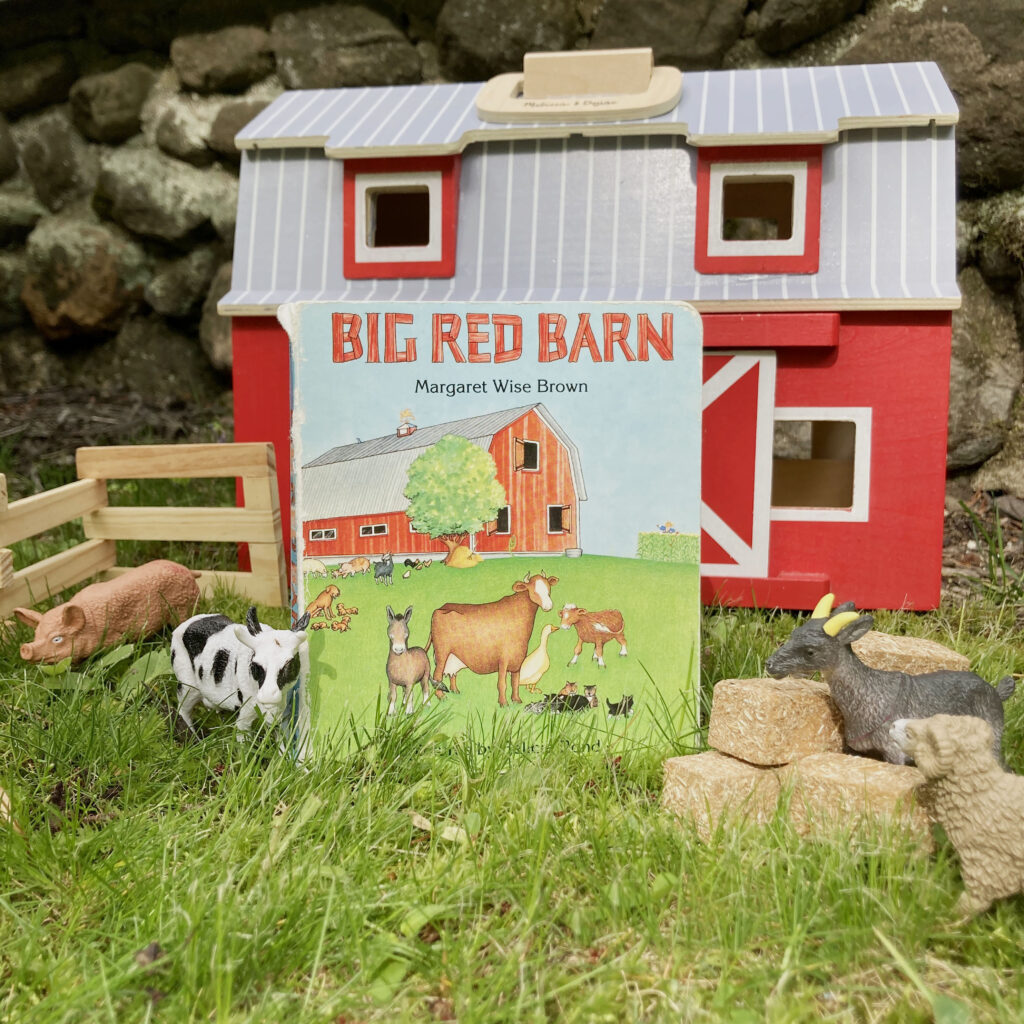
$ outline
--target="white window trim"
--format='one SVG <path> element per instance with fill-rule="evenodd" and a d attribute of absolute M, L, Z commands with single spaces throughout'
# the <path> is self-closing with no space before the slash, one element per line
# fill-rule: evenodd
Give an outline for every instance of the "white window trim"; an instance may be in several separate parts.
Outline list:
<path fill-rule="evenodd" d="M 775 421 L 832 421 L 851 422 L 855 424 L 854 471 L 852 504 L 849 508 L 794 507 L 771 506 L 771 521 L 820 522 L 867 522 L 869 518 L 870 497 L 871 444 L 872 407 L 780 407 L 775 409 L 774 417 Z"/>
<path fill-rule="evenodd" d="M 337 540 L 337 531 L 333 528 L 328 529 L 315 529 L 310 531 L 310 542 Z"/>
<path fill-rule="evenodd" d="M 367 524 L 359 526 L 359 534 L 360 538 L 369 538 L 388 535 L 388 527 L 386 523 L 378 523 L 376 524 Z M 377 532 L 376 527 L 383 527 L 383 530 Z"/>
<path fill-rule="evenodd" d="M 731 163 L 715 162 L 711 164 L 709 175 L 709 204 L 707 253 L 708 257 L 777 256 L 802 256 L 806 249 L 806 224 L 808 173 L 806 161 L 779 161 L 761 163 L 741 162 Z M 727 177 L 754 181 L 758 179 L 777 180 L 793 178 L 793 192 L 792 229 L 789 239 L 741 240 L 724 239 L 722 235 L 724 182 Z"/>
<path fill-rule="evenodd" d="M 355 197 L 354 204 L 354 259 L 356 263 L 435 262 L 442 259 L 442 173 L 438 171 L 415 172 L 359 173 L 354 176 Z M 371 246 L 366 242 L 372 192 L 404 190 L 426 186 L 429 197 L 429 241 L 424 246 Z"/>

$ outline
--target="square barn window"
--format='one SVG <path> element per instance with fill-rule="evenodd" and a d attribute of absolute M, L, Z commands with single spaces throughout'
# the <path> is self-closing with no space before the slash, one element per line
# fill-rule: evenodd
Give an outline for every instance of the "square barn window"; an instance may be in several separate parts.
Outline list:
<path fill-rule="evenodd" d="M 539 471 L 539 442 L 515 438 L 513 451 L 514 457 L 514 470 Z"/>
<path fill-rule="evenodd" d="M 452 277 L 455 269 L 458 157 L 404 158 L 344 161 L 344 274 L 348 278 Z"/>
<path fill-rule="evenodd" d="M 506 505 L 499 509 L 496 517 L 489 532 L 493 534 L 499 534 L 506 535 L 510 533 L 510 506 Z"/>
<path fill-rule="evenodd" d="M 869 408 L 845 409 L 776 409 L 772 470 L 772 519 L 806 521 L 867 521 L 870 477 L 870 454 L 871 412 Z"/>
<path fill-rule="evenodd" d="M 696 269 L 702 273 L 817 273 L 819 258 L 821 165 L 820 147 L 800 147 L 716 148 L 699 150 L 695 258 Z"/>
<path fill-rule="evenodd" d="M 571 506 L 567 505 L 550 505 L 547 507 L 548 515 L 548 527 L 547 532 L 550 534 L 559 534 L 571 532 Z"/>

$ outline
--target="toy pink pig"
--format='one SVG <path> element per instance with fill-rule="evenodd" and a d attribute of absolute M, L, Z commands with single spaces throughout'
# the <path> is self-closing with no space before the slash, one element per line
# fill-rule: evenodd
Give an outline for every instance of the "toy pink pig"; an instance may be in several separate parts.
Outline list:
<path fill-rule="evenodd" d="M 137 639 L 150 635 L 170 623 L 176 624 L 192 614 L 199 595 L 195 572 L 177 563 L 166 560 L 154 560 L 110 580 L 86 586 L 67 602 L 44 613 L 25 608 L 14 609 L 19 620 L 35 629 L 34 641 L 20 645 L 21 658 L 29 662 L 57 663 L 68 657 L 77 663 L 103 647 L 111 647 L 126 639 Z"/>

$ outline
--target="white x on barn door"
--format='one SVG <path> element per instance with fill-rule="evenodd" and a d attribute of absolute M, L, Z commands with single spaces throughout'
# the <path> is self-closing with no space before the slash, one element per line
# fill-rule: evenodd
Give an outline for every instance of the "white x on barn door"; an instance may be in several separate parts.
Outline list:
<path fill-rule="evenodd" d="M 701 573 L 706 576 L 763 578 L 768 575 L 768 565 L 776 366 L 774 352 L 710 352 L 703 359 L 702 437 Z"/>

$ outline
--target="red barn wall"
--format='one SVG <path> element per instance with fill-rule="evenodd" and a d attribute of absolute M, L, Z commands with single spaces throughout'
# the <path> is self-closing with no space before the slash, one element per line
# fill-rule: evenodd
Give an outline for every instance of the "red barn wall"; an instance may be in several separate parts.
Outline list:
<path fill-rule="evenodd" d="M 482 552 L 509 552 L 510 538 L 515 536 L 515 551 L 561 551 L 579 546 L 579 508 L 573 482 L 568 451 L 535 411 L 533 409 L 494 437 L 490 451 L 497 467 L 497 477 L 505 488 L 510 509 L 510 534 L 477 534 L 476 548 Z M 515 470 L 513 449 L 515 438 L 539 442 L 539 469 L 535 471 Z M 547 529 L 547 505 L 570 505 L 570 531 L 560 534 L 548 534 Z"/>

